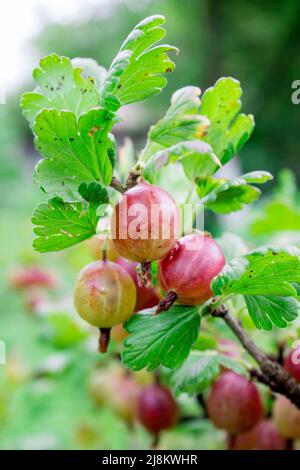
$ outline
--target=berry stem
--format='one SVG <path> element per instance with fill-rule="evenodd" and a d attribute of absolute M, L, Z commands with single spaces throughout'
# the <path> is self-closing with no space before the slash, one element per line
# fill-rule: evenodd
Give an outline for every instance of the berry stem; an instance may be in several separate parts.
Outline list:
<path fill-rule="evenodd" d="M 151 448 L 154 449 L 156 449 L 159 443 L 159 432 L 155 432 L 154 434 L 153 432 L 153 439 L 151 444 Z"/>
<path fill-rule="evenodd" d="M 293 439 L 287 439 L 286 444 L 286 450 L 294 450 L 294 444 Z"/>
<path fill-rule="evenodd" d="M 99 329 L 100 333 L 99 341 L 99 345 L 98 349 L 99 353 L 106 353 L 110 339 L 110 334 L 111 328 L 101 328 Z"/>
<path fill-rule="evenodd" d="M 228 434 L 227 439 L 227 450 L 234 450 L 236 444 L 236 440 L 237 436 L 236 435 Z"/>
<path fill-rule="evenodd" d="M 148 261 L 140 264 L 140 272 L 138 272 L 138 281 L 140 286 L 143 286 L 147 288 L 152 288 L 153 286 L 152 271 L 151 267 L 151 263 L 152 262 Z"/>
<path fill-rule="evenodd" d="M 159 302 L 157 306 L 155 311 L 155 315 L 156 315 L 164 311 L 166 311 L 170 309 L 170 308 L 174 303 L 177 299 L 177 295 L 175 291 L 170 290 L 167 294 L 167 296 Z"/>

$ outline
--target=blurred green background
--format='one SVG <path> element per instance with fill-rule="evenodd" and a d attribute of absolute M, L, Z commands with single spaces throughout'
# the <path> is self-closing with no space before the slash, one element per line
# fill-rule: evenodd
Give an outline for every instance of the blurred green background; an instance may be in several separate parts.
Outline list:
<path fill-rule="evenodd" d="M 165 111 L 172 93 L 181 86 L 196 85 L 203 90 L 212 85 L 219 77 L 230 75 L 241 81 L 243 91 L 243 112 L 255 114 L 256 127 L 253 136 L 227 171 L 233 175 L 258 169 L 268 170 L 274 174 L 275 182 L 267 186 L 261 200 L 255 207 L 229 217 L 208 218 L 207 227 L 217 235 L 228 229 L 244 236 L 249 246 L 254 246 L 269 240 L 300 243 L 300 214 L 297 181 L 300 177 L 299 154 L 300 135 L 299 128 L 300 106 L 293 105 L 291 98 L 293 81 L 300 78 L 300 3 L 296 0 L 285 1 L 245 2 L 234 0 L 224 2 L 193 0 L 114 0 L 107 9 L 107 2 L 97 1 L 81 4 L 84 15 L 67 16 L 58 22 L 48 19 L 46 7 L 40 9 L 42 27 L 24 46 L 33 59 L 54 52 L 71 57 L 91 57 L 107 68 L 131 28 L 147 15 L 158 13 L 167 16 L 167 42 L 176 45 L 182 52 L 175 58 L 176 70 L 169 78 L 169 87 L 149 102 L 130 106 L 124 110 L 124 121 L 116 130 L 120 146 L 128 135 L 138 150 L 142 147 L 148 129 Z M 80 448 L 122 449 L 149 446 L 149 436 L 138 426 L 129 432 L 125 423 L 109 406 L 97 406 L 90 394 L 87 385 L 91 371 L 106 359 L 100 359 L 95 350 L 96 337 L 79 322 L 72 305 L 72 286 L 78 270 L 91 259 L 85 245 L 60 254 L 39 255 L 31 250 L 32 231 L 30 217 L 35 203 L 41 200 L 41 193 L 32 183 L 32 170 L 38 158 L 33 148 L 32 134 L 19 109 L 20 93 L 33 87 L 30 74 L 21 77 L 22 85 L 8 96 L 6 105 L 0 105 L 1 125 L 0 129 L 1 233 L 0 253 L 1 273 L 0 294 L 1 298 L 0 339 L 6 343 L 6 366 L 0 366 L 0 449 L 25 448 L 51 449 Z M 183 420 L 174 431 L 165 433 L 162 445 L 169 448 L 222 448 L 222 434 L 215 431 L 207 421 Z M 14 268 L 35 264 L 54 270 L 59 285 L 55 289 L 26 293 L 12 288 L 9 279 Z M 196 416 L 200 413 L 197 402 L 183 397 L 181 401 L 183 415 Z M 30 312 L 34 303 L 39 305 L 38 314 Z M 172 174 L 169 185 L 176 197 L 176 183 L 172 189 Z M 117 353 L 119 345 L 112 343 L 112 350 Z"/>

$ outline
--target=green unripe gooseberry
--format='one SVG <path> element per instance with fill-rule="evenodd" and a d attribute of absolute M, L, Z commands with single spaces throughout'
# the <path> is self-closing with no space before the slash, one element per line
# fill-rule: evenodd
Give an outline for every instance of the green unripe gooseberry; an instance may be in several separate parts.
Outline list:
<path fill-rule="evenodd" d="M 133 312 L 136 301 L 136 289 L 133 281 L 129 274 L 120 266 L 110 261 L 105 260 L 91 263 L 81 270 L 79 274 L 75 285 L 74 298 L 75 306 L 80 316 L 90 324 L 99 328 L 102 334 L 102 341 L 100 340 L 99 346 L 101 353 L 106 351 L 109 338 L 109 332 L 112 327 L 126 321 Z"/>

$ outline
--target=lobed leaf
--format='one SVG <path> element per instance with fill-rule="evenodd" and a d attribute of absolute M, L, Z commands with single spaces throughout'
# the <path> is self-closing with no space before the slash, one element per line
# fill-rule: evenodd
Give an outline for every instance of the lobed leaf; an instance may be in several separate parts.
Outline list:
<path fill-rule="evenodd" d="M 82 183 L 78 190 L 82 198 L 81 202 L 68 203 L 57 197 L 49 199 L 47 203 L 42 203 L 38 204 L 34 211 L 31 222 L 35 225 L 34 232 L 38 237 L 33 240 L 33 248 L 40 252 L 58 251 L 76 244 L 90 237 L 95 234 L 98 222 L 100 217 L 99 212 L 99 207 L 109 203 L 107 190 L 93 181 L 92 183 Z"/>
<path fill-rule="evenodd" d="M 242 258 L 238 258 L 234 259 L 228 263 L 217 277 L 213 279 L 211 286 L 215 295 L 222 295 L 239 294 L 243 295 L 250 315 L 252 318 L 256 327 L 268 330 L 274 325 L 281 328 L 287 326 L 287 323 L 293 321 L 297 316 L 299 312 L 299 303 L 297 299 L 297 290 L 295 286 L 300 282 L 300 250 L 295 247 L 290 247 L 266 246 L 251 252 Z"/>
<path fill-rule="evenodd" d="M 198 335 L 200 324 L 200 317 L 196 307 L 190 307 L 179 305 L 174 305 L 171 309 L 154 317 L 152 310 L 148 310 L 136 315 L 132 316 L 125 325 L 126 330 L 131 334 L 125 340 L 124 345 L 125 347 L 122 353 L 122 361 L 125 367 L 135 371 L 145 368 L 150 371 L 162 365 L 173 369 L 178 367 L 182 364 L 189 354 L 190 350 Z"/>
<path fill-rule="evenodd" d="M 164 75 L 174 70 L 175 64 L 168 58 L 168 53 L 173 51 L 178 52 L 177 48 L 167 45 L 162 45 L 154 46 L 165 36 L 166 30 L 160 26 L 165 23 L 165 18 L 159 15 L 155 15 L 147 18 L 138 24 L 125 40 L 119 52 L 109 68 L 102 90 L 101 99 L 103 106 L 115 111 L 121 106 L 135 102 L 142 101 L 160 92 L 167 85 L 167 80 Z"/>
<path fill-rule="evenodd" d="M 211 210 L 217 213 L 224 214 L 236 211 L 241 210 L 245 204 L 250 204 L 259 198 L 261 193 L 259 189 L 249 183 L 264 183 L 273 178 L 270 173 L 262 171 L 257 171 L 255 172 L 246 174 L 231 180 L 217 179 L 210 176 L 206 178 L 202 178 L 197 181 L 197 192 L 201 200 L 201 202 L 205 204 L 206 208 Z"/>
<path fill-rule="evenodd" d="M 72 111 L 77 118 L 90 109 L 99 105 L 100 94 L 96 87 L 94 78 L 91 77 L 83 78 L 82 73 L 82 68 L 74 66 L 69 58 L 52 54 L 41 59 L 40 66 L 34 69 L 33 73 L 33 77 L 38 87 L 32 92 L 23 93 L 21 100 L 21 108 L 26 119 L 32 124 L 36 116 L 42 109 L 47 108 Z"/>
<path fill-rule="evenodd" d="M 279 328 L 283 328 L 288 326 L 288 323 L 294 321 L 300 313 L 300 302 L 294 297 L 266 296 L 257 295 L 255 296 L 247 295 L 245 298 L 246 305 L 249 313 L 255 325 L 258 329 L 271 330 L 274 325 Z"/>
<path fill-rule="evenodd" d="M 199 115 L 200 100 L 199 96 L 201 92 L 200 88 L 188 86 L 176 91 L 172 96 L 171 101 L 171 105 L 164 117 L 151 127 L 149 132 L 146 146 L 142 152 L 140 159 L 142 162 L 146 162 L 155 154 L 160 151 L 188 141 L 198 140 L 204 137 L 210 123 L 206 117 Z"/>
<path fill-rule="evenodd" d="M 266 246 L 251 252 L 243 258 L 235 259 L 226 265 L 218 276 L 212 282 L 213 291 L 215 295 L 228 294 L 256 295 L 295 296 L 295 290 L 292 284 L 300 282 L 300 250 L 295 247 Z"/>
<path fill-rule="evenodd" d="M 215 153 L 223 165 L 229 161 L 243 146 L 252 134 L 254 127 L 254 119 L 252 115 L 238 114 L 241 108 L 241 100 L 242 90 L 239 81 L 230 77 L 226 77 L 218 80 L 214 86 L 206 90 L 202 98 L 202 103 L 200 109 L 200 113 L 206 116 L 210 120 L 211 124 L 205 139 L 212 147 Z"/>
<path fill-rule="evenodd" d="M 34 181 L 43 188 L 45 192 L 62 197 L 67 203 L 78 199 L 78 187 L 83 181 L 90 182 L 95 181 L 105 186 L 110 184 L 113 173 L 115 148 L 114 141 L 109 133 L 113 124 L 113 114 L 104 109 L 98 108 L 89 111 L 81 116 L 77 122 L 75 114 L 69 111 L 49 110 L 44 110 L 39 113 L 34 123 L 35 145 L 37 150 L 44 158 L 37 163 L 34 174 Z"/>
<path fill-rule="evenodd" d="M 204 352 L 193 351 L 183 365 L 178 369 L 172 371 L 169 380 L 172 387 L 176 395 L 183 393 L 195 394 L 204 392 L 211 384 L 220 373 L 220 367 L 221 365 L 234 371 L 239 374 L 248 376 L 247 370 L 241 364 L 229 357 L 218 353 L 215 351 L 207 351 Z"/>
<path fill-rule="evenodd" d="M 161 168 L 171 163 L 180 162 L 183 167 L 187 177 L 192 180 L 198 177 L 201 177 L 206 174 L 219 163 L 212 150 L 209 144 L 206 143 L 199 140 L 197 141 L 187 141 L 179 143 L 173 146 L 160 151 L 154 154 L 147 162 L 144 171 L 144 175 L 147 180 L 154 183 L 158 173 Z"/>
<path fill-rule="evenodd" d="M 74 68 L 79 68 L 82 70 L 81 75 L 84 79 L 88 79 L 89 77 L 95 80 L 96 87 L 99 91 L 103 84 L 106 77 L 107 72 L 104 67 L 99 65 L 96 60 L 89 58 L 85 58 L 77 57 L 70 60 Z"/>

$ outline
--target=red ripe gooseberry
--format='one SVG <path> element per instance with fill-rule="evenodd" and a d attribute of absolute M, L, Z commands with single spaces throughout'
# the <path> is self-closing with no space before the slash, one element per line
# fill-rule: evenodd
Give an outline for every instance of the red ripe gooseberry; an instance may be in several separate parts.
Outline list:
<path fill-rule="evenodd" d="M 234 435 L 247 431 L 254 427 L 263 417 L 264 411 L 260 395 L 255 384 L 247 380 L 246 378 L 231 371 L 227 371 L 222 374 L 213 385 L 207 400 L 207 409 L 209 417 L 216 427 L 226 430 L 229 434 Z"/>
<path fill-rule="evenodd" d="M 174 200 L 167 192 L 160 188 L 143 181 L 142 182 L 125 192 L 118 204 L 116 206 L 112 216 L 111 222 L 112 236 L 116 249 L 121 256 L 132 261 L 143 263 L 159 259 L 166 255 L 171 248 L 175 245 L 179 228 L 179 214 L 178 209 Z"/>
<path fill-rule="evenodd" d="M 134 282 L 136 287 L 137 297 L 136 301 L 135 310 L 137 312 L 144 309 L 153 307 L 158 304 L 160 299 L 158 295 L 157 289 L 153 288 L 147 288 L 139 284 L 138 280 L 137 269 L 138 263 L 131 262 L 126 260 L 122 258 L 120 258 L 115 262 L 124 268 L 132 278 Z"/>
<path fill-rule="evenodd" d="M 287 397 L 280 395 L 276 399 L 273 408 L 273 418 L 276 426 L 280 434 L 287 439 L 295 439 L 300 438 L 300 411 Z"/>
<path fill-rule="evenodd" d="M 91 263 L 81 270 L 76 281 L 74 295 L 74 300 L 75 306 L 80 316 L 90 324 L 103 330 L 103 347 L 100 341 L 100 350 L 105 353 L 109 337 L 109 332 L 110 328 L 127 320 L 134 310 L 136 299 L 136 291 L 134 283 L 129 274 L 120 266 L 112 262 L 104 260 Z"/>
<path fill-rule="evenodd" d="M 9 276 L 9 283 L 12 288 L 17 289 L 23 289 L 35 287 L 52 288 L 56 286 L 57 282 L 55 275 L 51 272 L 39 266 L 26 266 L 17 268 L 12 271 Z"/>
<path fill-rule="evenodd" d="M 287 371 L 294 377 L 296 381 L 300 383 L 300 349 L 299 347 L 290 351 L 284 360 L 284 366 Z"/>
<path fill-rule="evenodd" d="M 287 443 L 285 439 L 280 435 L 273 421 L 271 420 L 267 419 L 258 423 L 254 428 L 247 432 L 237 435 L 233 448 L 233 450 L 283 450 L 287 449 Z"/>
<path fill-rule="evenodd" d="M 147 430 L 155 434 L 156 434 L 165 429 L 172 428 L 177 423 L 179 414 L 178 406 L 169 389 L 159 384 L 155 383 L 143 389 L 139 397 L 137 409 L 138 417 L 140 421 Z"/>
<path fill-rule="evenodd" d="M 167 255 L 167 256 L 158 262 L 158 280 L 162 290 L 175 292 L 178 302 L 187 305 L 195 305 L 200 304 L 207 300 L 213 295 L 210 286 L 211 281 L 222 269 L 225 263 L 225 259 L 222 250 L 209 234 L 191 234 L 185 236 L 178 241 L 175 246 Z"/>

